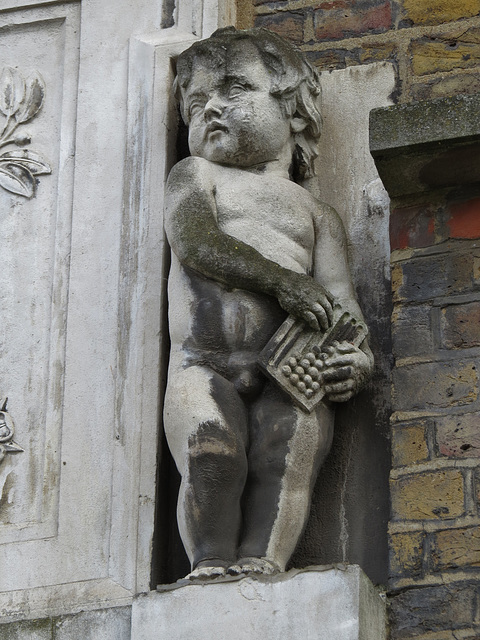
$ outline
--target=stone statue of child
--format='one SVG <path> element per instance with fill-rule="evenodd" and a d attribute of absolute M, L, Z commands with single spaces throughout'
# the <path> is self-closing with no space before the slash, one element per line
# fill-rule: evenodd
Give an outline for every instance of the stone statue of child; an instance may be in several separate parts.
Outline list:
<path fill-rule="evenodd" d="M 261 28 L 242 32 L 228 27 L 193 45 L 178 58 L 176 88 L 184 120 L 188 124 L 190 155 L 171 170 L 168 182 L 165 227 L 173 253 L 169 284 L 169 319 L 171 350 L 165 405 L 165 427 L 168 443 L 182 479 L 178 505 L 179 530 L 192 566 L 191 578 L 284 571 L 308 518 L 312 488 L 319 469 L 331 446 L 335 403 L 349 400 L 370 375 L 374 361 L 366 340 L 357 348 L 347 343 L 337 344 L 325 363 L 326 398 L 310 414 L 297 407 L 275 382 L 267 379 L 257 367 L 258 355 L 289 313 L 318 330 L 326 330 L 340 307 L 362 318 L 349 274 L 344 229 L 335 210 L 314 198 L 299 182 L 311 174 L 322 120 L 316 102 L 319 91 L 317 75 L 311 66 L 282 38 Z"/>

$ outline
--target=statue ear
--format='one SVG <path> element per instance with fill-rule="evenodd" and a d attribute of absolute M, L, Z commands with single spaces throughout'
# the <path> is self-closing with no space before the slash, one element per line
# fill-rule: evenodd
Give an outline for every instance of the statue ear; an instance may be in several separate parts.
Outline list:
<path fill-rule="evenodd" d="M 307 124 L 307 123 L 303 117 L 296 115 L 291 118 L 291 128 L 292 132 L 296 134 L 301 132 L 306 128 Z"/>

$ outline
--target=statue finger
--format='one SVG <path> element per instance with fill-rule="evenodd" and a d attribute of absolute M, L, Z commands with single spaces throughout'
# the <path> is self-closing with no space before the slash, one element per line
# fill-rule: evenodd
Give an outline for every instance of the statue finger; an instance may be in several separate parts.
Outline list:
<path fill-rule="evenodd" d="M 321 328 L 316 316 L 313 312 L 307 310 L 304 314 L 304 320 L 308 323 L 311 328 L 317 331 Z"/>
<path fill-rule="evenodd" d="M 353 390 L 345 393 L 333 394 L 329 394 L 328 398 L 329 398 L 330 401 L 335 402 L 345 402 L 349 400 L 353 397 L 354 393 L 354 391 Z"/>
<path fill-rule="evenodd" d="M 325 361 L 326 366 L 337 367 L 352 365 L 354 364 L 354 358 L 352 354 L 343 354 L 339 355 L 337 352 L 328 357 Z"/>
<path fill-rule="evenodd" d="M 349 366 L 344 367 L 334 368 L 327 370 L 323 373 L 324 379 L 327 382 L 345 381 L 352 378 L 353 369 Z"/>
<path fill-rule="evenodd" d="M 338 352 L 343 353 L 354 353 L 357 349 L 354 345 L 346 341 L 339 342 L 335 341 Z"/>
<path fill-rule="evenodd" d="M 319 324 L 320 328 L 324 331 L 328 330 L 329 324 L 329 318 L 327 313 L 323 306 L 317 303 L 311 308 Z"/>
<path fill-rule="evenodd" d="M 333 319 L 333 307 L 332 303 L 327 296 L 328 295 L 325 295 L 318 300 L 319 305 L 321 306 L 328 319 L 328 326 L 332 325 Z"/>
<path fill-rule="evenodd" d="M 354 389 L 354 383 L 352 379 L 349 379 L 344 381 L 325 385 L 325 391 L 329 396 L 333 394 L 343 394 L 348 392 L 352 392 Z"/>

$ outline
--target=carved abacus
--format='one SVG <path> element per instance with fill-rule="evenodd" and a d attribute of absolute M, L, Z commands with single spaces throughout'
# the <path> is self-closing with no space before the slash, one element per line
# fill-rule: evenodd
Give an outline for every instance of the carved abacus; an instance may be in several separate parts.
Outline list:
<path fill-rule="evenodd" d="M 325 394 L 323 379 L 323 371 L 326 359 L 330 354 L 335 342 L 341 343 L 345 341 L 357 347 L 363 342 L 368 332 L 367 327 L 349 312 L 343 312 L 334 324 L 324 332 L 313 330 L 304 323 L 289 316 L 270 340 L 260 354 L 258 362 L 261 368 L 305 411 L 310 413 Z"/>

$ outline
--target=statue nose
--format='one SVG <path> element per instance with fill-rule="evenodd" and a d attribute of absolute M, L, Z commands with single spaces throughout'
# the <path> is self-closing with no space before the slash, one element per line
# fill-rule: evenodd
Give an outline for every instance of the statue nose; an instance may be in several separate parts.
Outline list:
<path fill-rule="evenodd" d="M 224 105 L 221 99 L 217 96 L 212 96 L 209 100 L 205 106 L 204 111 L 205 119 L 209 120 L 210 119 L 221 115 L 224 109 Z"/>

